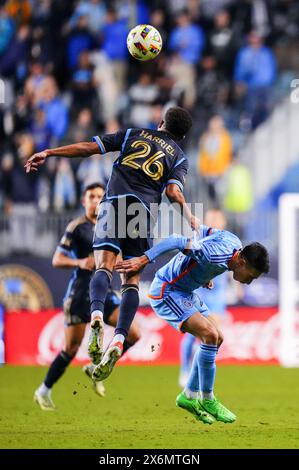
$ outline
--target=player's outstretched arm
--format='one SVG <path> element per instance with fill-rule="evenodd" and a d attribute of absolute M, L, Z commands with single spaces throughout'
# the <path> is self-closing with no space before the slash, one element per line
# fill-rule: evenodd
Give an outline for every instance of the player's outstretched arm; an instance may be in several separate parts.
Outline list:
<path fill-rule="evenodd" d="M 166 188 L 166 195 L 171 203 L 178 203 L 180 207 L 183 212 L 185 218 L 186 218 L 190 225 L 193 230 L 198 230 L 200 225 L 200 221 L 192 214 L 186 202 L 185 198 L 178 185 L 174 184 L 169 184 Z"/>
<path fill-rule="evenodd" d="M 116 270 L 121 273 L 133 273 L 138 272 L 142 269 L 149 263 L 154 260 L 161 255 L 169 251 L 177 249 L 183 251 L 189 247 L 189 239 L 185 237 L 176 234 L 172 234 L 169 238 L 163 240 L 153 247 L 145 252 L 142 256 L 119 262 L 115 266 Z"/>
<path fill-rule="evenodd" d="M 130 273 L 132 274 L 140 272 L 150 261 L 148 257 L 145 255 L 141 255 L 143 256 L 133 258 L 126 260 L 122 261 L 122 260 L 118 261 L 115 266 L 115 270 L 119 272 L 120 273 Z"/>
<path fill-rule="evenodd" d="M 39 166 L 43 165 L 47 158 L 52 157 L 60 157 L 73 158 L 80 157 L 82 158 L 91 156 L 91 155 L 99 153 L 98 146 L 96 142 L 82 142 L 78 143 L 51 149 L 47 149 L 42 152 L 37 153 L 31 156 L 27 161 L 24 166 L 27 174 L 31 171 L 37 171 Z"/>

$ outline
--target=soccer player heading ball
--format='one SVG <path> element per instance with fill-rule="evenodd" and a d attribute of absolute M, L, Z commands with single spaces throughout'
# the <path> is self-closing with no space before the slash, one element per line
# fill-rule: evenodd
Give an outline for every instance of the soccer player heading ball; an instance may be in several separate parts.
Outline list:
<path fill-rule="evenodd" d="M 182 192 L 188 167 L 187 159 L 179 144 L 192 126 L 192 120 L 188 111 L 179 107 L 173 107 L 168 109 L 157 130 L 141 129 L 126 129 L 103 137 L 95 136 L 92 142 L 83 142 L 44 151 L 33 155 L 25 164 L 26 172 L 35 171 L 50 157 L 88 157 L 94 154 L 120 151 L 120 155 L 114 163 L 111 175 L 99 211 L 93 244 L 96 271 L 90 283 L 91 321 L 91 331 L 89 345 L 89 356 L 97 365 L 93 373 L 93 379 L 100 381 L 108 377 L 117 361 L 122 355 L 124 342 L 139 305 L 139 285 L 140 273 L 124 273 L 122 277 L 120 313 L 114 337 L 104 355 L 103 346 L 103 316 L 105 299 L 110 285 L 117 256 L 121 251 L 124 259 L 140 256 L 151 247 L 147 232 L 151 215 L 151 203 L 160 204 L 163 190 L 171 202 L 178 204 L 193 229 L 199 228 L 199 221 L 190 212 Z M 136 211 L 145 214 L 143 221 L 147 235 L 129 234 L 132 219 Z M 118 226 L 120 205 L 122 209 L 123 222 Z M 128 208 L 134 202 L 134 214 L 129 216 Z M 138 232 L 144 232 L 144 227 L 139 227 Z M 118 204 L 119 199 L 122 204 Z"/>

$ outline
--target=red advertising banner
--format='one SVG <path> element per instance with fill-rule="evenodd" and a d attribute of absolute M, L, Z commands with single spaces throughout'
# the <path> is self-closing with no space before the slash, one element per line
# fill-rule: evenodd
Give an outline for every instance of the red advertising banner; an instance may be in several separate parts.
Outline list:
<path fill-rule="evenodd" d="M 279 320 L 276 308 L 262 308 L 241 307 L 229 309 L 221 327 L 224 334 L 224 342 L 219 351 L 216 362 L 231 363 L 274 363 L 278 362 L 279 330 Z M 64 338 L 63 313 L 57 309 L 35 313 L 21 312 L 6 312 L 5 317 L 4 331 L 5 345 L 5 361 L 10 364 L 45 365 L 51 363 L 59 351 L 63 348 Z M 160 318 L 148 307 L 139 308 L 136 318 L 140 326 L 141 338 L 139 342 L 127 352 L 120 362 L 124 364 L 179 364 L 179 346 L 182 336 Z M 88 361 L 87 351 L 88 329 L 74 362 L 81 364 Z M 107 327 L 105 335 L 105 344 L 109 342 L 113 334 L 113 328 Z"/>

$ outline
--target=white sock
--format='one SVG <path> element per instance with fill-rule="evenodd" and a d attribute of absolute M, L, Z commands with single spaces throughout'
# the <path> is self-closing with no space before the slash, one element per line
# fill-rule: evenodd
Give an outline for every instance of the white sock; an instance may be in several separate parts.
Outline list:
<path fill-rule="evenodd" d="M 50 393 L 51 389 L 47 387 L 43 382 L 38 389 L 39 393 L 42 395 L 48 395 Z"/>
<path fill-rule="evenodd" d="M 187 398 L 191 399 L 195 399 L 199 398 L 199 392 L 197 391 L 192 391 L 186 387 L 183 391 L 183 392 L 186 396 Z"/>
<path fill-rule="evenodd" d="M 113 339 L 113 343 L 119 342 L 124 343 L 125 339 L 125 336 L 121 334 L 116 334 Z"/>
<path fill-rule="evenodd" d="M 103 319 L 103 313 L 101 312 L 102 311 L 96 310 L 92 312 L 91 317 L 91 321 L 95 320 L 94 319 L 94 318 L 98 317 L 96 318 L 100 317 L 102 321 Z"/>
<path fill-rule="evenodd" d="M 214 399 L 214 395 L 213 391 L 211 392 L 201 392 L 201 395 L 202 399 L 207 399 L 212 400 Z"/>

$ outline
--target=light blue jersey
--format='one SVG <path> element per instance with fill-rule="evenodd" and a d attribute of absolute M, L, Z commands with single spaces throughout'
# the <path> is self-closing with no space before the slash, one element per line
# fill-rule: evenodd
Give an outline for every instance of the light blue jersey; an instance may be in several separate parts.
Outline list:
<path fill-rule="evenodd" d="M 222 273 L 228 270 L 228 263 L 234 253 L 242 248 L 241 242 L 237 236 L 230 232 L 212 229 L 204 225 L 201 225 L 199 234 L 195 234 L 191 242 L 191 247 L 187 254 L 179 253 L 175 256 L 164 266 L 158 270 L 153 281 L 150 292 L 150 296 L 161 296 L 161 282 L 163 285 L 163 293 L 167 292 L 167 288 L 176 289 L 191 293 L 196 289 L 203 286 L 212 279 Z"/>
<path fill-rule="evenodd" d="M 167 321 L 178 330 L 184 321 L 199 310 L 204 315 L 208 315 L 208 308 L 200 298 L 194 291 L 200 287 L 204 286 L 212 279 L 228 270 L 228 264 L 236 251 L 242 249 L 242 244 L 238 237 L 231 232 L 212 229 L 202 224 L 200 228 L 200 234 L 196 233 L 190 241 L 191 245 L 188 250 L 187 254 L 179 253 L 175 256 L 164 266 L 158 270 L 152 283 L 149 294 L 151 301 L 151 305 L 158 315 Z M 175 236 L 177 240 L 177 246 L 181 251 L 185 250 L 188 240 L 183 237 Z M 150 255 L 155 252 L 160 253 L 167 251 L 167 241 L 163 241 L 160 245 L 163 249 L 157 250 L 155 247 L 148 252 L 150 259 L 155 259 Z M 173 247 L 173 239 L 171 242 Z"/>

